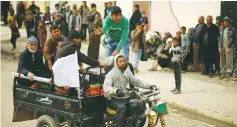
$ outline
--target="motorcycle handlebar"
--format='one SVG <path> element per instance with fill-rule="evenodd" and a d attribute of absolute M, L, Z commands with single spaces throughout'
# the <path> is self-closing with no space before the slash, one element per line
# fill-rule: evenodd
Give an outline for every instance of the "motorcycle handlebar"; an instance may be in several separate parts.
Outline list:
<path fill-rule="evenodd" d="M 153 93 L 153 91 L 149 90 L 150 91 L 145 91 L 139 93 L 142 95 L 144 95 Z"/>

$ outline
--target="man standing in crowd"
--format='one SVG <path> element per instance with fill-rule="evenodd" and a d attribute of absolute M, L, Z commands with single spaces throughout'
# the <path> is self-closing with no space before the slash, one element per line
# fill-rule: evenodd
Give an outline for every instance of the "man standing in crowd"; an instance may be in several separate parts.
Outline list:
<path fill-rule="evenodd" d="M 193 60 L 193 71 L 197 72 L 197 70 L 198 72 L 200 67 L 201 71 L 203 71 L 203 65 L 204 67 L 203 63 L 204 47 L 204 38 L 206 31 L 206 24 L 204 22 L 204 17 L 202 16 L 201 15 L 198 19 L 198 23 L 195 28 L 194 35 L 194 40 L 193 49 L 194 53 Z"/>
<path fill-rule="evenodd" d="M 78 8 L 73 8 L 73 12 L 70 16 L 69 18 L 68 25 L 69 32 L 72 30 L 78 30 L 78 32 L 80 28 L 81 30 L 81 16 L 78 14 L 77 9 Z"/>
<path fill-rule="evenodd" d="M 46 41 L 44 47 L 44 56 L 46 65 L 48 66 L 51 71 L 52 71 L 52 65 L 54 64 L 55 60 L 56 53 L 58 49 L 58 48 L 62 43 L 62 42 L 65 37 L 61 35 L 60 28 L 56 26 L 51 26 L 50 29 L 51 35 Z"/>
<path fill-rule="evenodd" d="M 218 41 L 219 33 L 219 29 L 216 25 L 212 23 L 213 19 L 212 16 L 208 15 L 206 19 L 207 27 L 207 31 L 205 35 L 204 42 L 204 49 L 205 47 L 204 54 L 205 54 L 204 57 L 205 72 L 204 73 L 205 75 L 209 75 L 211 77 L 213 76 L 214 72 L 213 64 L 217 63 L 219 55 L 218 52 Z"/>
<path fill-rule="evenodd" d="M 21 28 L 22 27 L 22 23 L 25 18 L 26 13 L 25 6 L 22 1 L 18 1 L 20 2 L 17 4 L 17 20 L 18 28 Z"/>
<path fill-rule="evenodd" d="M 60 9 L 59 4 L 55 4 L 55 9 L 52 13 L 53 20 L 54 22 L 56 14 L 60 12 L 59 7 Z"/>
<path fill-rule="evenodd" d="M 104 4 L 105 7 L 104 12 L 104 20 L 107 15 L 107 13 L 108 3 L 106 1 Z"/>
<path fill-rule="evenodd" d="M 132 42 L 131 44 L 132 48 L 132 52 L 134 52 L 134 62 L 133 66 L 136 73 L 138 73 L 139 72 L 138 67 L 139 61 L 141 57 L 142 53 L 142 51 L 146 51 L 145 52 L 147 51 L 143 49 L 146 49 L 146 37 L 142 29 L 142 25 L 141 23 L 137 23 L 136 28 L 136 29 L 131 32 L 131 36 Z"/>
<path fill-rule="evenodd" d="M 81 31 L 82 41 L 86 40 L 86 34 L 88 26 L 88 14 L 90 10 L 86 3 L 86 1 L 83 1 L 83 4 L 80 8 L 80 14 L 82 18 L 82 24 Z"/>
<path fill-rule="evenodd" d="M 35 21 L 34 23 L 34 17 L 32 13 L 28 13 L 27 16 L 27 17 L 24 23 L 25 23 L 27 35 L 28 39 L 31 35 L 35 36 L 36 32 L 34 30 Z"/>
<path fill-rule="evenodd" d="M 66 10 L 64 14 L 65 21 L 68 23 L 69 23 L 69 19 L 72 14 L 72 12 L 70 6 L 71 5 L 66 5 Z"/>
<path fill-rule="evenodd" d="M 107 16 L 104 21 L 102 30 L 101 28 L 100 28 L 95 31 L 97 35 L 107 34 L 105 35 L 109 37 L 106 42 L 107 43 L 106 48 L 105 59 L 112 55 L 113 54 L 114 56 L 118 54 L 120 52 L 124 55 L 128 62 L 129 52 L 129 43 L 128 41 L 129 23 L 128 19 L 124 18 L 126 17 L 122 15 L 122 11 L 120 7 L 116 6 L 113 6 L 111 10 L 110 16 Z"/>
<path fill-rule="evenodd" d="M 181 35 L 181 46 L 182 50 L 186 52 L 187 54 L 187 56 L 190 56 L 190 42 L 188 34 L 186 32 L 186 27 L 182 26 L 181 29 L 182 34 Z M 190 62 L 190 58 L 189 60 L 190 57 L 186 57 L 183 59 L 182 66 L 182 72 L 186 72 L 188 68 L 188 63 Z"/>
<path fill-rule="evenodd" d="M 43 14 L 44 13 L 40 12 L 40 8 L 38 7 L 36 7 L 35 10 L 35 20 L 34 18 L 35 22 L 35 25 L 34 23 L 35 27 L 34 29 L 37 33 L 38 29 L 38 24 L 40 20 L 43 20 Z"/>
<path fill-rule="evenodd" d="M 51 18 L 50 7 L 48 5 L 46 8 L 46 11 L 43 18 L 45 22 L 46 21 L 50 21 L 51 23 Z"/>
<path fill-rule="evenodd" d="M 90 31 L 92 31 L 92 23 L 93 23 L 95 19 L 95 15 L 100 15 L 100 14 L 96 9 L 96 4 L 92 3 L 91 6 L 91 11 L 89 13 L 88 18 L 89 26 L 88 24 L 89 35 L 90 37 Z"/>
<path fill-rule="evenodd" d="M 221 16 L 217 16 L 216 19 L 216 24 L 219 28 L 220 30 L 223 26 L 223 25 L 222 21 Z"/>
<path fill-rule="evenodd" d="M 224 25 L 222 29 L 220 29 L 219 49 L 220 53 L 220 61 L 221 77 L 219 78 L 223 79 L 226 78 L 227 82 L 231 76 L 233 69 L 233 52 L 236 39 L 236 31 L 234 27 L 230 26 L 230 21 L 229 17 L 225 17 L 224 20 Z"/>
<path fill-rule="evenodd" d="M 136 24 L 138 23 L 142 16 L 140 10 L 139 11 L 140 8 L 138 4 L 137 4 L 135 5 L 134 6 L 134 11 L 130 19 L 130 32 L 136 28 Z"/>
<path fill-rule="evenodd" d="M 111 11 L 112 6 L 112 2 L 108 2 L 107 7 L 105 2 L 105 13 L 104 11 L 105 16 L 104 14 L 104 19 L 108 16 Z"/>
<path fill-rule="evenodd" d="M 89 41 L 88 52 L 88 56 L 93 58 L 97 60 L 99 59 L 99 55 L 100 43 L 101 35 L 96 35 L 94 32 L 94 30 L 102 27 L 102 19 L 100 14 L 99 13 L 95 15 L 95 19 L 91 24 L 91 28 L 88 30 L 91 30 L 89 35 L 90 35 Z"/>
<path fill-rule="evenodd" d="M 35 1 L 31 1 L 32 4 L 28 7 L 31 9 L 31 10 L 33 14 L 36 14 L 35 10 L 37 6 L 35 5 Z"/>
<path fill-rule="evenodd" d="M 62 17 L 60 13 L 56 13 L 55 15 L 55 19 L 53 23 L 51 24 L 58 27 L 59 27 L 62 35 L 64 35 L 66 38 L 68 35 L 68 26 L 66 22 L 60 17 Z"/>

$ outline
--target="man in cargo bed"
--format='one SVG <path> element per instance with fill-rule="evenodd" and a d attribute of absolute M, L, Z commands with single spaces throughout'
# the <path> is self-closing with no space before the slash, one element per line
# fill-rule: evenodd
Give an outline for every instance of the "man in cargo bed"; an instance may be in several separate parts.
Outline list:
<path fill-rule="evenodd" d="M 27 47 L 20 55 L 17 72 L 26 76 L 28 76 L 29 80 L 27 79 L 18 79 L 18 83 L 21 85 L 28 86 L 30 86 L 36 82 L 33 82 L 34 78 L 35 75 L 41 77 L 50 78 L 51 76 L 51 74 L 49 70 L 45 65 L 43 62 L 43 57 L 42 53 L 38 50 L 37 51 L 38 42 L 37 38 L 33 36 L 31 36 L 28 38 L 28 42 Z"/>

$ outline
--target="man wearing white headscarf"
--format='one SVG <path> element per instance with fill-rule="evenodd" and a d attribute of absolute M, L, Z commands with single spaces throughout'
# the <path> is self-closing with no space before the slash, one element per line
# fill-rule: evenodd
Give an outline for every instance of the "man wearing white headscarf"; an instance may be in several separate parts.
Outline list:
<path fill-rule="evenodd" d="M 158 65 L 163 68 L 170 67 L 170 64 L 171 58 L 169 54 L 169 49 L 171 48 L 172 44 L 172 38 L 168 38 L 166 41 L 166 45 L 164 49 L 163 49 L 158 53 L 156 54 L 158 54 L 158 58 L 157 59 L 153 65 L 152 68 L 149 69 L 149 71 L 157 71 L 157 69 Z"/>

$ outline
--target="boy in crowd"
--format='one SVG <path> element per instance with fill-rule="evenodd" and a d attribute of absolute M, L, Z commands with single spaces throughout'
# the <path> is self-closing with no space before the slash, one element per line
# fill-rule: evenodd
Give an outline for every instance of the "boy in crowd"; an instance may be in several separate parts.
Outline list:
<path fill-rule="evenodd" d="M 138 21 L 143 24 L 142 25 L 143 27 L 145 27 L 143 26 L 148 25 L 148 19 L 146 15 L 146 12 L 144 10 L 142 13 L 142 16 L 140 20 Z"/>
<path fill-rule="evenodd" d="M 173 67 L 175 78 L 175 83 L 176 87 L 172 90 L 170 91 L 173 92 L 173 94 L 180 94 L 181 92 L 181 63 L 187 54 L 188 53 L 184 52 L 180 46 L 178 46 L 178 40 L 179 42 L 178 38 L 174 37 L 172 42 L 173 44 L 169 51 L 169 52 L 171 55 L 172 56 L 171 61 L 173 65 Z"/>

